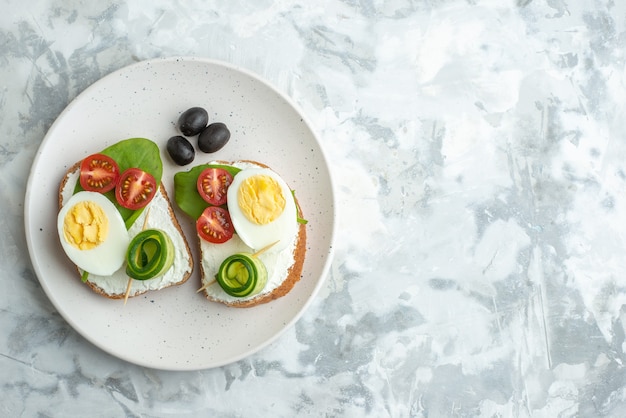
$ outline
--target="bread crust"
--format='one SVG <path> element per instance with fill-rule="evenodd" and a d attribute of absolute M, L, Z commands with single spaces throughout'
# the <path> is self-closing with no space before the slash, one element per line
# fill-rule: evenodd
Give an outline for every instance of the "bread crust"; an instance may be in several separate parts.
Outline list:
<path fill-rule="evenodd" d="M 306 254 L 306 226 L 300 223 L 294 252 L 294 263 L 288 268 L 288 274 L 283 282 L 271 292 L 267 293 L 263 293 L 254 298 L 232 301 L 226 301 L 210 296 L 206 288 L 203 292 L 206 298 L 211 301 L 221 303 L 231 307 L 240 308 L 247 308 L 256 306 L 267 303 L 286 295 L 291 291 L 297 282 L 301 279 L 304 262 Z M 251 160 L 238 160 L 233 162 L 221 161 L 217 161 L 218 164 L 232 165 L 238 162 L 243 162 L 257 165 L 259 167 L 271 169 L 268 165 Z M 201 272 L 200 285 L 204 284 L 205 276 L 205 271 L 202 262 L 199 262 Z M 198 247 L 200 256 L 202 257 L 201 239 L 198 235 Z M 295 199 L 298 213 L 302 214 L 301 207 L 297 199 Z"/>
<path fill-rule="evenodd" d="M 182 238 L 188 258 L 188 269 L 179 281 L 170 283 L 158 290 L 161 290 L 176 285 L 180 285 L 186 282 L 192 274 L 193 268 L 193 260 L 189 244 L 174 212 L 171 201 L 162 182 L 159 186 L 160 192 L 168 203 L 168 212 L 172 223 Z M 81 160 L 70 167 L 66 172 L 60 184 L 58 194 L 58 202 L 59 210 L 63 205 L 63 198 L 62 193 L 66 186 L 70 176 L 80 169 Z M 126 297 L 125 293 L 115 294 L 108 293 L 95 283 L 88 280 L 85 283 L 96 293 L 110 299 L 122 299 Z M 141 295 L 148 292 L 148 290 L 137 290 L 133 291 L 131 287 L 131 291 L 128 296 L 129 298 Z M 82 276 L 81 270 L 76 266 L 79 277 Z"/>

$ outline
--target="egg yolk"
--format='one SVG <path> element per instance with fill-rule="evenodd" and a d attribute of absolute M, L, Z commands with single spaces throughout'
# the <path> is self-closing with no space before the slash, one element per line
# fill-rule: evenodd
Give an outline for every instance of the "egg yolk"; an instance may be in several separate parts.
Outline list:
<path fill-rule="evenodd" d="M 238 204 L 242 212 L 250 222 L 260 225 L 268 224 L 278 218 L 283 211 L 286 203 L 280 186 L 276 180 L 269 176 L 265 175 L 251 176 L 243 180 L 238 190 Z"/>
<path fill-rule="evenodd" d="M 98 204 L 90 201 L 82 201 L 73 206 L 67 213 L 64 219 L 64 223 L 63 230 L 66 241 L 79 250 L 88 250 L 94 248 L 103 242 L 107 238 L 109 226 L 108 219 L 103 210 Z"/>

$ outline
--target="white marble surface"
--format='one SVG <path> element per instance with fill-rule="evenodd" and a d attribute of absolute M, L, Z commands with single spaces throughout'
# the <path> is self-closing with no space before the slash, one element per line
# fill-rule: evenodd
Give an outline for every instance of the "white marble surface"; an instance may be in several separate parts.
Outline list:
<path fill-rule="evenodd" d="M 626 233 L 626 69 L 626 3 L 612 0 L 477 0 L 417 1 L 405 0 L 247 1 L 225 2 L 153 0 L 119 1 L 42 0 L 29 2 L 5 0 L 0 15 L 0 274 L 0 416 L 220 416 L 523 417 L 626 416 L 626 264 L 624 260 Z M 55 311 L 33 273 L 24 236 L 23 200 L 30 165 L 46 131 L 69 101 L 100 77 L 136 61 L 172 55 L 190 55 L 226 61 L 253 71 L 293 98 L 318 130 L 336 177 L 339 232 L 334 262 L 323 290 L 303 317 L 271 346 L 246 359 L 221 368 L 191 372 L 168 372 L 142 368 L 109 356 L 83 339 Z"/>

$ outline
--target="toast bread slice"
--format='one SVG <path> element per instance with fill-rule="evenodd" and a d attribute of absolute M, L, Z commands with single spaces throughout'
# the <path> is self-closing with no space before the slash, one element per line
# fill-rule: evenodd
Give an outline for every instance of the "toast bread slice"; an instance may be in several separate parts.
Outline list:
<path fill-rule="evenodd" d="M 215 281 L 202 291 L 208 300 L 215 302 L 222 303 L 228 306 L 240 308 L 247 308 L 264 304 L 281 297 L 287 295 L 301 278 L 306 254 L 306 228 L 305 224 L 299 224 L 293 247 L 287 249 L 291 254 L 292 262 L 281 274 L 283 278 L 279 285 L 268 291 L 262 291 L 258 294 L 250 297 L 238 298 L 230 297 L 219 288 L 219 284 Z M 198 237 L 199 252 L 201 259 L 199 265 L 200 266 L 201 286 L 204 287 L 209 283 L 214 281 L 214 275 L 219 267 L 217 262 L 208 267 L 205 259 L 206 255 L 203 249 L 212 246 L 225 245 L 223 244 L 215 244 L 203 243 L 199 235 Z M 258 167 L 271 169 L 268 165 L 251 160 L 239 160 L 234 162 L 220 161 L 211 162 L 217 164 L 234 165 L 238 163 L 250 164 Z M 294 196 L 298 213 L 302 215 L 302 210 L 298 201 Z M 231 240 L 238 239 L 235 235 Z M 267 266 L 269 270 L 272 266 Z M 210 287 L 214 287 L 212 292 Z"/>
<path fill-rule="evenodd" d="M 175 214 L 165 187 L 161 183 L 155 197 L 148 205 L 131 229 L 136 225 L 142 225 L 147 217 L 147 227 L 165 229 L 174 241 L 179 243 L 178 251 L 180 254 L 175 259 L 174 264 L 162 277 L 169 278 L 154 286 L 145 287 L 145 283 L 159 278 L 151 279 L 145 281 L 133 280 L 128 298 L 133 297 L 150 291 L 163 289 L 168 287 L 185 283 L 191 275 L 193 270 L 193 259 L 189 245 Z M 116 280 L 123 282 L 122 286 L 109 284 L 105 286 L 103 281 L 89 275 L 86 284 L 95 292 L 102 296 L 112 299 L 125 299 L 126 292 L 123 283 L 128 284 L 128 276 Z M 74 189 L 76 180 L 80 170 L 80 160 L 67 170 L 60 184 L 58 194 L 58 201 L 59 209 L 63 206 L 64 202 Z M 150 219 L 156 216 L 150 214 L 153 210 L 158 212 L 162 215 L 157 219 Z M 82 270 L 76 267 L 80 278 Z M 114 275 L 122 276 L 119 269 Z M 175 270 L 181 274 L 174 274 Z M 125 265 L 120 270 L 125 269 Z"/>

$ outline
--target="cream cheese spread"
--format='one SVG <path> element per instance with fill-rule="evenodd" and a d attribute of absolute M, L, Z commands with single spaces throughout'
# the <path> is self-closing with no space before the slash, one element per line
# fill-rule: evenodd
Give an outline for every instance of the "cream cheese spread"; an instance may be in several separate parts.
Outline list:
<path fill-rule="evenodd" d="M 191 270 L 189 256 L 185 242 L 180 232 L 172 222 L 170 215 L 168 202 L 159 187 L 153 199 L 134 223 L 129 230 L 130 237 L 134 237 L 143 229 L 145 221 L 146 229 L 160 229 L 167 233 L 171 239 L 175 250 L 173 265 L 163 275 L 147 280 L 132 280 L 130 296 L 150 290 L 158 290 L 174 283 L 180 282 L 181 278 Z M 125 272 L 126 264 L 125 262 L 120 269 L 110 276 L 88 275 L 88 280 L 96 285 L 109 295 L 125 295 L 129 279 Z M 63 205 L 71 197 L 79 176 L 78 170 L 68 175 L 68 180 L 61 193 Z"/>
<path fill-rule="evenodd" d="M 224 243 L 218 244 L 209 243 L 199 237 L 202 256 L 201 262 L 204 273 L 202 286 L 212 282 L 206 289 L 207 295 L 217 300 L 228 302 L 247 301 L 270 293 L 280 286 L 288 276 L 289 269 L 295 262 L 294 252 L 297 244 L 299 228 L 295 228 L 295 233 L 291 238 L 289 243 L 281 251 L 274 251 L 270 249 L 260 254 L 259 259 L 265 264 L 268 275 L 268 282 L 261 292 L 251 296 L 243 297 L 235 297 L 227 294 L 215 280 L 216 275 L 222 262 L 228 257 L 236 253 L 255 253 L 253 249 L 249 247 L 235 234 L 231 239 Z M 231 165 L 241 169 L 259 166 L 255 164 L 246 162 L 236 162 Z M 210 164 L 219 164 L 217 161 Z"/>

